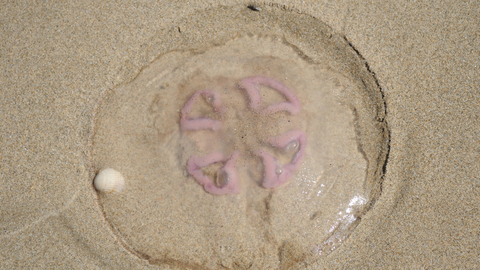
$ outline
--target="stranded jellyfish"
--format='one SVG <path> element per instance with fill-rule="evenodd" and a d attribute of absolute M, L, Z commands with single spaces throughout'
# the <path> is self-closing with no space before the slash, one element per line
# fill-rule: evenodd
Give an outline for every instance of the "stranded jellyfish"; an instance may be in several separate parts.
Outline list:
<path fill-rule="evenodd" d="M 92 171 L 107 167 L 119 169 L 128 181 L 128 188 L 119 193 L 97 192 L 100 209 L 123 246 L 151 263 L 166 268 L 177 265 L 182 269 L 301 269 L 340 246 L 360 222 L 360 218 L 371 206 L 377 197 L 387 150 L 388 134 L 383 118 L 384 104 L 374 79 L 342 37 L 325 32 L 321 26 L 306 29 L 305 35 L 298 35 L 298 30 L 313 23 L 308 15 L 303 23 L 292 26 L 296 19 L 283 24 L 286 13 L 271 15 L 282 22 L 274 25 L 293 27 L 271 36 L 226 37 L 196 50 L 173 50 L 160 56 L 147 67 L 132 81 L 118 86 L 106 95 L 97 115 L 92 140 Z M 240 13 L 232 11 L 230 19 L 242 23 L 258 20 L 237 19 Z M 302 37 L 313 39 L 316 34 L 323 35 L 312 43 L 294 41 Z M 186 38 L 184 44 L 194 44 Z"/>

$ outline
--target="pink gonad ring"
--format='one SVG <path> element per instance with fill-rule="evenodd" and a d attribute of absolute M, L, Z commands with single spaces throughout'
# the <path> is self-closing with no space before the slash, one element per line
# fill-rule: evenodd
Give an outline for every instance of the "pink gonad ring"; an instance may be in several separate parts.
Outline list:
<path fill-rule="evenodd" d="M 238 182 L 238 174 L 236 168 L 236 162 L 240 154 L 237 150 L 229 157 L 225 159 L 221 152 L 215 152 L 203 157 L 200 157 L 195 155 L 190 158 L 187 163 L 187 170 L 189 174 L 193 176 L 196 181 L 204 187 L 205 191 L 217 195 L 222 195 L 239 193 L 240 189 L 240 186 Z M 225 165 L 217 171 L 215 182 L 207 176 L 203 174 L 201 168 L 205 167 L 218 162 L 225 162 Z"/>
<path fill-rule="evenodd" d="M 218 130 L 221 126 L 221 122 L 219 121 L 208 118 L 198 118 L 192 119 L 188 117 L 191 111 L 193 106 L 196 102 L 200 96 L 204 96 L 211 105 L 216 113 L 224 114 L 225 108 L 222 106 L 220 97 L 218 93 L 212 91 L 206 90 L 202 91 L 198 91 L 194 93 L 181 110 L 181 114 L 180 123 L 182 131 L 191 130 L 201 130 L 205 129 Z"/>
<path fill-rule="evenodd" d="M 305 134 L 299 130 L 292 130 L 270 140 L 270 144 L 274 147 L 279 148 L 287 152 L 296 151 L 290 163 L 282 166 L 277 159 L 264 150 L 257 151 L 257 154 L 263 159 L 264 169 L 264 178 L 262 184 L 263 188 L 275 188 L 287 182 L 291 178 L 293 174 L 299 167 L 304 156 L 305 148 L 307 139 Z"/>
<path fill-rule="evenodd" d="M 237 194 L 241 189 L 236 164 L 241 152 L 237 150 L 226 157 L 223 152 L 217 151 L 201 157 L 196 155 L 191 156 L 187 163 L 187 171 L 208 193 L 216 195 Z M 259 76 L 244 78 L 239 82 L 240 88 L 244 90 L 249 99 L 249 106 L 252 111 L 257 112 L 261 115 L 268 115 L 283 111 L 293 115 L 299 113 L 301 109 L 300 103 L 297 97 L 289 88 L 278 81 L 267 77 Z M 283 166 L 279 160 L 264 149 L 253 150 L 263 160 L 264 172 L 263 187 L 269 189 L 278 187 L 289 181 L 293 176 L 295 171 L 299 168 L 304 157 L 307 140 L 305 133 L 300 130 L 292 130 L 268 140 L 268 144 L 287 153 L 294 152 L 291 162 Z M 223 105 L 219 93 L 208 90 L 202 90 L 194 93 L 181 110 L 180 123 L 182 131 L 210 130 L 215 132 L 222 128 L 222 122 L 214 119 L 201 117 L 195 118 L 190 117 L 193 107 L 200 97 L 204 97 L 212 107 L 214 112 L 221 116 L 226 113 L 226 109 Z M 261 85 L 277 91 L 285 97 L 285 101 L 270 105 L 265 107 L 260 90 Z M 217 170 L 214 180 L 204 174 L 202 169 L 216 163 L 223 163 L 222 167 Z"/>
<path fill-rule="evenodd" d="M 272 114 L 281 111 L 286 111 L 293 115 L 297 114 L 300 110 L 300 104 L 298 99 L 294 93 L 291 90 L 281 83 L 275 80 L 266 77 L 258 76 L 254 76 L 256 77 L 251 77 L 241 80 L 240 85 L 245 89 L 250 100 L 250 105 L 251 109 L 255 111 L 259 111 L 262 103 L 262 97 L 260 93 L 260 85 L 263 85 L 278 91 L 283 94 L 287 101 L 276 104 L 271 105 L 261 111 L 266 114 Z"/>

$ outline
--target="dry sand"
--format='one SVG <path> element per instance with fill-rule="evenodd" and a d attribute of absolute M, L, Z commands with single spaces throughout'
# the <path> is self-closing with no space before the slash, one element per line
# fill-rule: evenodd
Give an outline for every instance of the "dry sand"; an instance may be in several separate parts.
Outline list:
<path fill-rule="evenodd" d="M 367 62 L 382 90 L 386 106 L 386 120 L 390 134 L 390 148 L 380 195 L 373 206 L 359 219 L 360 223 L 344 242 L 328 256 L 319 257 L 319 261 L 306 260 L 311 269 L 338 268 L 479 268 L 480 220 L 478 210 L 480 199 L 480 70 L 479 3 L 443 3 L 388 1 L 370 3 L 317 1 L 313 3 L 293 0 L 285 6 L 258 4 L 262 11 L 247 10 L 245 1 L 196 1 L 189 3 L 165 1 L 157 3 L 118 4 L 113 2 L 93 5 L 89 3 L 53 4 L 10 3 L 2 7 L 0 63 L 2 67 L 0 97 L 0 201 L 0 269 L 54 268 L 59 269 L 155 269 L 164 262 L 175 268 L 196 267 L 195 261 L 173 260 L 174 254 L 159 259 L 130 248 L 132 240 L 122 235 L 104 207 L 105 198 L 99 197 L 91 185 L 97 165 L 94 156 L 94 132 L 106 96 L 135 79 L 142 70 L 158 57 L 173 49 L 188 49 L 222 37 L 220 33 L 229 32 L 236 37 L 260 30 L 250 28 L 257 24 L 267 27 L 271 19 L 254 14 L 265 12 L 311 17 L 323 21 L 346 39 Z M 195 19 L 204 14 L 221 17 L 233 10 L 259 21 L 238 23 L 208 23 Z M 300 31 L 286 38 L 297 42 L 307 56 L 316 55 L 308 41 L 318 25 L 302 25 L 313 32 Z M 283 251 L 290 260 L 282 267 L 306 268 L 304 257 L 297 255 L 297 249 L 288 249 Z M 150 243 L 149 234 L 136 234 L 135 239 Z M 234 269 L 248 266 L 248 260 L 243 264 L 224 264 Z M 232 261 L 246 258 L 232 252 Z M 127 207 L 119 201 L 108 207 Z M 219 266 L 207 263 L 202 265 L 212 269 Z M 207 25 L 210 31 L 196 33 Z"/>

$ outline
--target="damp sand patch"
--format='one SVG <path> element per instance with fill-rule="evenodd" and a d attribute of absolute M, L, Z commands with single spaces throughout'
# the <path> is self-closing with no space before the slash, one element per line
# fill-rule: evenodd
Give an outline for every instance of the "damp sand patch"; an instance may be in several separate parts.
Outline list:
<path fill-rule="evenodd" d="M 252 268 L 273 269 L 298 263 L 308 263 L 327 255 L 341 244 L 358 223 L 358 219 L 374 202 L 380 176 L 372 173 L 382 166 L 379 152 L 383 151 L 386 136 L 376 123 L 365 123 L 376 119 L 367 93 L 353 77 L 332 68 L 331 63 L 317 63 L 306 58 L 305 53 L 282 37 L 249 35 L 235 38 L 200 52 L 192 50 L 170 52 L 162 55 L 128 84 L 118 87 L 108 94 L 98 114 L 93 150 L 93 164 L 96 171 L 110 166 L 121 172 L 125 179 L 125 191 L 118 194 L 99 194 L 99 201 L 106 218 L 127 249 L 154 264 L 167 264 L 193 268 L 220 269 Z"/>

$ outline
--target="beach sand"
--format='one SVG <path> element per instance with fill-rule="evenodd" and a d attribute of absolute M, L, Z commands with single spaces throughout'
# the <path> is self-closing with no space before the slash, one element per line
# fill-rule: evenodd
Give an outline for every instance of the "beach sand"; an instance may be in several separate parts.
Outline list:
<path fill-rule="evenodd" d="M 202 269 L 241 269 L 260 267 L 288 269 L 375 268 L 478 268 L 480 264 L 480 218 L 478 207 L 480 200 L 480 38 L 478 34 L 480 4 L 474 2 L 433 4 L 428 2 L 380 1 L 372 3 L 349 1 L 290 1 L 286 4 L 257 2 L 257 11 L 247 8 L 251 1 L 195 1 L 95 4 L 78 2 L 67 4 L 6 4 L 2 10 L 0 61 L 1 67 L 0 112 L 0 269 L 7 269 Z M 178 63 L 188 50 L 193 55 L 207 55 L 216 46 L 227 44 L 235 38 L 256 40 L 251 42 L 279 44 L 291 43 L 298 59 L 288 63 L 308 66 L 308 59 L 316 63 L 328 63 L 329 74 L 345 74 L 364 82 L 365 89 L 374 89 L 352 99 L 365 101 L 365 119 L 356 130 L 370 139 L 361 144 L 369 167 L 364 186 L 349 193 L 361 192 L 368 200 L 367 206 L 361 208 L 354 225 L 346 229 L 342 239 L 328 255 L 310 256 L 312 242 L 304 235 L 326 236 L 310 227 L 302 227 L 307 234 L 293 237 L 288 233 L 308 224 L 300 219 L 290 222 L 289 216 L 301 217 L 300 213 L 317 217 L 310 202 L 293 203 L 305 188 L 295 181 L 272 192 L 241 180 L 245 188 L 239 196 L 212 197 L 179 168 L 162 170 L 155 166 L 170 158 L 153 153 L 150 145 L 163 143 L 156 132 L 160 112 L 151 113 L 151 119 L 142 118 L 142 98 L 155 101 L 153 90 L 129 102 L 128 89 L 139 89 L 146 72 L 156 72 L 155 63 Z M 127 190 L 120 195 L 98 194 L 93 187 L 93 178 L 100 168 L 114 165 L 125 172 Z M 274 196 L 272 222 L 264 225 L 261 217 L 241 212 L 249 205 L 254 207 L 265 197 Z M 330 31 L 345 46 L 345 51 L 324 50 L 318 39 Z M 216 231 L 222 236 L 212 240 L 215 229 L 195 227 L 209 220 L 231 227 Z M 324 202 L 332 213 L 339 209 L 339 197 L 332 196 Z M 348 150 L 357 167 L 342 174 L 354 175 L 363 162 Z M 188 96 L 186 92 L 174 100 L 172 106 L 180 107 Z M 173 119 L 174 107 L 159 126 Z M 191 211 L 197 198 L 206 205 Z M 234 70 L 239 77 L 253 75 L 240 69 Z M 160 192 L 155 190 L 155 179 L 162 179 Z M 346 194 L 349 189 L 340 187 L 333 194 Z M 224 209 L 230 216 L 222 216 L 212 208 Z M 346 145 L 325 151 L 355 149 Z M 183 214 L 166 216 L 164 212 L 174 212 L 181 209 Z M 349 130 L 332 122 L 333 130 Z M 115 124 L 124 129 L 116 135 Z M 189 157 L 185 155 L 176 163 L 181 164 Z M 341 123 L 350 123 L 346 113 Z M 161 230 L 171 231 L 164 239 Z M 154 128 L 141 130 L 151 122 Z M 157 102 L 168 103 L 168 97 Z M 183 56 L 170 56 L 176 51 Z M 176 197 L 168 202 L 168 195 Z M 268 64 L 282 66 L 274 61 Z"/>

